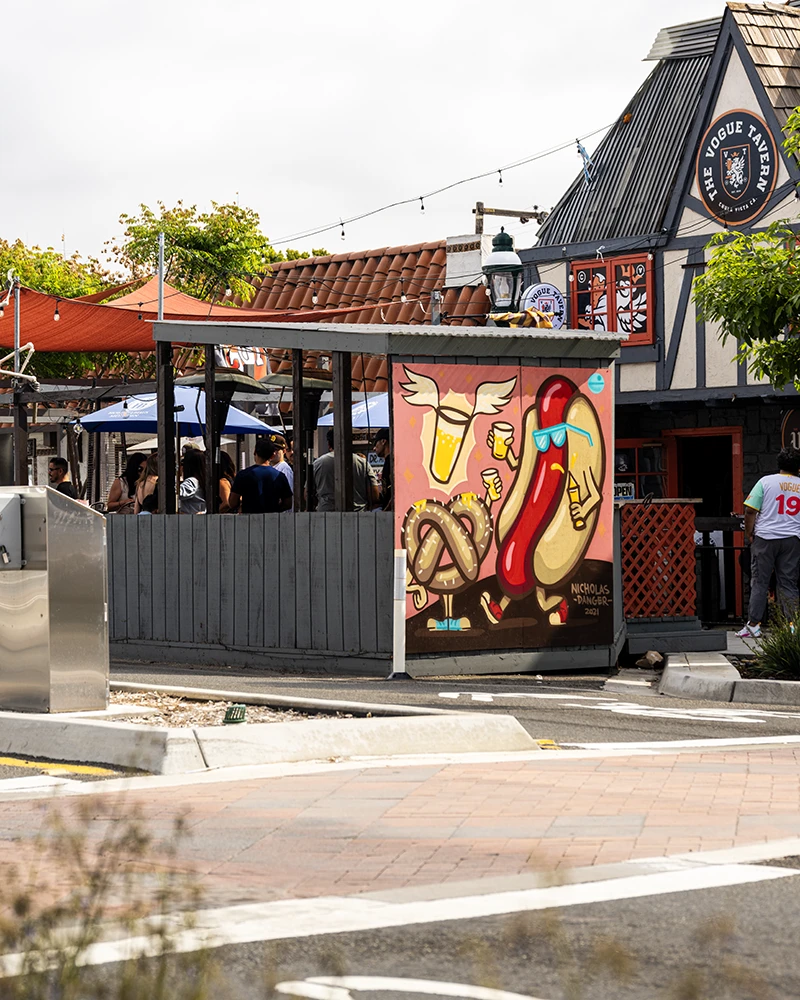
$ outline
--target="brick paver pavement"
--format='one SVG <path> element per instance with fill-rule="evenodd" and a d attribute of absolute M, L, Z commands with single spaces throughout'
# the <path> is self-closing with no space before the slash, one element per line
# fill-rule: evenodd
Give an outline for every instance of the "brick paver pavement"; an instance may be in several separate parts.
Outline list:
<path fill-rule="evenodd" d="M 800 748 L 741 750 L 585 758 L 542 754 L 520 761 L 331 770 L 325 773 L 202 784 L 132 793 L 155 835 L 167 835 L 174 817 L 185 810 L 191 835 L 176 858 L 153 857 L 153 867 L 177 867 L 198 872 L 209 905 L 358 892 L 613 862 L 699 850 L 709 850 L 800 835 Z M 42 802 L 5 802 L 0 815 L 0 863 L 20 858 L 41 822 Z M 100 796 L 97 823 L 109 799 Z"/>

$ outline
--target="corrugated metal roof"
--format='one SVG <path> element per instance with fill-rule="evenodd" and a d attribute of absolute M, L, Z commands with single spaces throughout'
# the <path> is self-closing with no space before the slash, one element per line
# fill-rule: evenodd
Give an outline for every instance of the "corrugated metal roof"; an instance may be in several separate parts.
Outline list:
<path fill-rule="evenodd" d="M 618 121 L 593 154 L 592 184 L 588 188 L 581 172 L 540 229 L 537 245 L 544 246 L 654 234 L 660 231 L 676 178 L 683 149 L 696 112 L 710 63 L 711 56 L 699 56 L 694 58 L 662 60 L 653 70 Z"/>
<path fill-rule="evenodd" d="M 800 11 L 797 4 L 761 4 L 737 2 L 729 2 L 728 6 L 743 39 L 778 119 L 780 126 L 784 125 L 791 111 L 800 104 Z"/>
<path fill-rule="evenodd" d="M 713 54 L 722 21 L 722 17 L 662 28 L 659 32 L 651 49 L 644 61 L 657 61 L 663 59 L 682 59 Z"/>

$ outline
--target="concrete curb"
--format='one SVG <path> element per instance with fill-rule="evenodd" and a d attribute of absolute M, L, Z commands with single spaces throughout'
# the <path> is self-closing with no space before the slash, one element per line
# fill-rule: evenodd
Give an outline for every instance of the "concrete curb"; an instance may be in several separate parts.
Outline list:
<path fill-rule="evenodd" d="M 729 702 L 733 699 L 735 685 L 742 677 L 722 653 L 686 653 L 667 655 L 665 664 L 658 690 L 659 694 L 695 700 L 709 700 Z"/>
<path fill-rule="evenodd" d="M 220 700 L 246 704 L 282 708 L 293 708 L 313 712 L 343 712 L 365 716 L 422 716 L 463 714 L 456 710 L 431 708 L 424 706 L 400 705 L 384 703 L 369 703 L 288 696 L 266 693 L 236 692 L 143 683 L 111 681 L 109 688 L 113 691 L 169 694 L 189 700 L 208 701 Z"/>
<path fill-rule="evenodd" d="M 53 714 L 45 715 L 9 712 L 0 712 L 0 753 L 77 763 L 105 764 L 163 774 L 181 773 L 201 769 L 206 766 L 193 729 L 166 729 L 139 724 L 82 719 L 65 719 Z"/>
<path fill-rule="evenodd" d="M 790 681 L 759 679 L 742 679 L 738 670 L 722 654 L 688 653 L 667 656 L 658 693 L 687 699 L 770 705 L 800 706 L 800 681 Z"/>
<path fill-rule="evenodd" d="M 99 764 L 142 770 L 157 774 L 180 774 L 192 771 L 233 766 L 378 756 L 532 751 L 540 748 L 518 721 L 511 716 L 458 713 L 400 718 L 323 719 L 280 723 L 245 724 L 240 726 L 169 729 L 120 722 L 62 719 L 57 716 L 1 712 L 0 717 L 0 753 L 23 755 L 49 760 Z"/>
<path fill-rule="evenodd" d="M 800 682 L 796 681 L 769 680 L 764 679 L 739 679 L 735 685 L 732 701 L 740 703 L 748 703 L 795 706 L 800 705 Z"/>

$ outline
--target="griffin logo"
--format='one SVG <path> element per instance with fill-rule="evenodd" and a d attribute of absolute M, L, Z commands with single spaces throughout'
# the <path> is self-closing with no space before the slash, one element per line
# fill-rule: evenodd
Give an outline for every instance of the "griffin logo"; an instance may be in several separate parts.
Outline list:
<path fill-rule="evenodd" d="M 735 200 L 739 200 L 747 189 L 750 178 L 750 143 L 745 143 L 735 147 L 729 147 L 721 149 L 720 153 L 722 164 L 721 174 L 723 189 L 728 196 Z"/>

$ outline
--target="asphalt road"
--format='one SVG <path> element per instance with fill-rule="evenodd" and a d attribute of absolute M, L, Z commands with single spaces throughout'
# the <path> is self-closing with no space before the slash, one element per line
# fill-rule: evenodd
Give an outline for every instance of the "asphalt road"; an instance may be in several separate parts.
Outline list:
<path fill-rule="evenodd" d="M 780 1000 L 800 996 L 800 969 L 796 961 L 796 902 L 800 881 L 793 877 L 775 881 L 598 903 L 514 915 L 463 920 L 224 947 L 210 953 L 220 972 L 212 995 L 219 1000 L 254 1000 L 288 995 L 292 990 L 275 991 L 274 986 L 325 976 L 400 977 L 508 991 L 541 1000 L 594 1000 L 674 998 L 689 1000 Z M 420 989 L 351 989 L 354 1000 L 410 1000 L 420 995 Z M 312 985 L 303 995 L 323 1000 L 348 1000 L 346 991 L 329 994 Z M 441 991 L 428 987 L 429 995 L 470 996 L 470 992 Z M 94 972 L 106 981 L 114 977 L 114 966 Z"/>
<path fill-rule="evenodd" d="M 476 679 L 472 677 L 389 682 L 381 679 L 296 677 L 220 668 L 197 668 L 118 664 L 112 667 L 112 680 L 213 689 L 230 692 L 254 692 L 367 702 L 384 702 L 513 714 L 535 739 L 551 739 L 560 744 L 632 742 L 697 739 L 736 739 L 800 734 L 800 709 L 785 709 L 698 702 L 653 695 L 617 695 L 602 691 L 604 675 L 544 675 L 542 680 L 512 676 Z"/>

